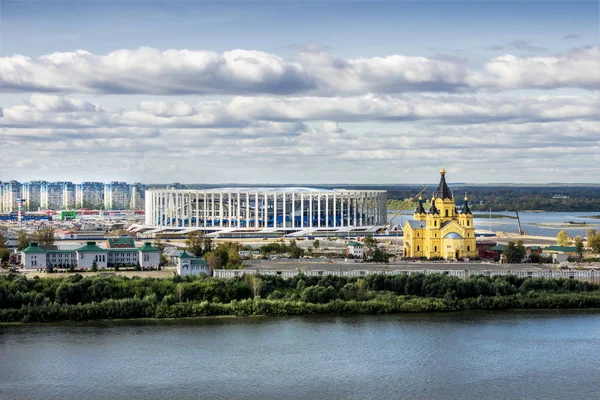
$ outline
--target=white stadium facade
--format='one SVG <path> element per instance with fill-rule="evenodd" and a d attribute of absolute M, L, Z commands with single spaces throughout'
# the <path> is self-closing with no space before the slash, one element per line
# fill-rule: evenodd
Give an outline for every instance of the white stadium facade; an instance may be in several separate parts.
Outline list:
<path fill-rule="evenodd" d="M 387 223 L 387 192 L 380 190 L 321 189 L 298 187 L 270 188 L 234 188 L 227 188 L 192 190 L 147 190 L 145 200 L 145 225 L 132 225 L 129 230 L 151 236 L 159 234 L 183 235 L 196 230 L 201 230 L 210 236 L 226 237 L 261 236 L 279 236 L 283 235 L 296 236 L 312 235 L 319 236 L 335 236 L 352 232 L 357 233 L 374 232 Z"/>

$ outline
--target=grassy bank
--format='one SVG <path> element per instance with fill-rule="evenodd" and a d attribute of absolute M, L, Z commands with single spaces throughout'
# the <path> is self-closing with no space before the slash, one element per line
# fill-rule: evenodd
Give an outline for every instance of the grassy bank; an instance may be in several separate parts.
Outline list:
<path fill-rule="evenodd" d="M 286 280 L 276 277 L 256 276 L 227 280 L 208 278 L 184 279 L 177 277 L 173 279 L 85 277 L 78 275 L 63 279 L 30 279 L 20 276 L 8 276 L 0 279 L 0 323 L 40 322 L 143 318 L 174 318 L 212 316 L 341 314 L 368 314 L 472 310 L 600 308 L 600 293 L 598 285 L 573 280 L 530 278 L 518 278 L 513 276 L 473 277 L 463 280 L 452 276 L 415 274 L 390 276 L 374 275 L 363 279 L 327 276 L 323 277 L 298 277 Z"/>

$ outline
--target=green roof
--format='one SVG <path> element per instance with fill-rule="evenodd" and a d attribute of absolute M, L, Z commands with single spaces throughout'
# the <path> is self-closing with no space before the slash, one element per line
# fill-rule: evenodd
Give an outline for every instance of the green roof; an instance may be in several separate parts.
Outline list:
<path fill-rule="evenodd" d="M 193 265 L 208 265 L 208 263 L 206 260 L 199 258 L 194 258 L 190 260 L 190 264 Z"/>
<path fill-rule="evenodd" d="M 37 243 L 33 242 L 28 246 L 28 247 L 22 250 L 23 253 L 46 253 L 46 250 L 43 249 L 39 247 Z"/>
<path fill-rule="evenodd" d="M 134 239 L 130 238 L 126 237 L 128 238 L 108 238 L 108 244 L 111 248 L 115 245 L 129 245 L 129 247 L 135 247 L 135 244 Z"/>
<path fill-rule="evenodd" d="M 190 254 L 186 251 L 184 250 L 179 257 L 180 258 L 191 258 Z"/>
<path fill-rule="evenodd" d="M 556 246 L 549 246 L 543 249 L 545 251 L 550 251 L 568 253 L 576 253 L 577 251 L 576 247 L 574 246 L 558 246 L 554 245 Z"/>
<path fill-rule="evenodd" d="M 161 251 L 157 248 L 152 246 L 149 242 L 145 242 L 143 246 L 138 249 L 139 251 L 144 252 L 159 252 Z"/>
<path fill-rule="evenodd" d="M 363 245 L 355 241 L 351 241 L 347 243 L 348 246 L 355 247 L 362 247 Z"/>
<path fill-rule="evenodd" d="M 65 253 L 63 254 L 69 253 L 73 254 L 77 251 L 75 250 L 48 250 L 47 253 Z"/>
<path fill-rule="evenodd" d="M 87 242 L 85 246 L 79 248 L 75 251 L 82 253 L 80 252 L 104 252 L 108 251 L 97 246 L 95 242 L 91 241 L 93 242 Z"/>
<path fill-rule="evenodd" d="M 501 245 L 497 245 L 490 248 L 489 251 L 499 251 L 501 252 L 505 250 L 506 249 L 506 245 L 505 245 L 499 244 Z"/>

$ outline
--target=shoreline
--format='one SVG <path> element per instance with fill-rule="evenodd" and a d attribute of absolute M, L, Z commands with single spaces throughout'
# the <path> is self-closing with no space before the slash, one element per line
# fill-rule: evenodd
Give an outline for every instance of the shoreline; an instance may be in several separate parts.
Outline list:
<path fill-rule="evenodd" d="M 449 314 L 474 313 L 480 314 L 509 313 L 517 312 L 522 313 L 563 313 L 567 311 L 574 314 L 579 313 L 583 313 L 600 314 L 600 307 L 580 308 L 558 308 L 550 307 L 548 308 L 521 308 L 489 309 L 477 308 L 479 309 L 416 311 L 377 313 L 335 313 L 313 314 L 299 314 L 277 315 L 264 314 L 246 315 L 213 315 L 169 318 L 130 318 L 108 319 L 78 320 L 69 320 L 42 322 L 25 322 L 21 321 L 13 322 L 0 322 L 0 328 L 4 327 L 21 326 L 87 326 L 93 325 L 144 324 L 150 325 L 157 323 L 191 322 L 207 320 L 233 320 L 256 319 L 267 319 L 297 317 L 318 317 L 322 318 L 327 317 L 372 316 L 397 315 L 412 315 Z"/>

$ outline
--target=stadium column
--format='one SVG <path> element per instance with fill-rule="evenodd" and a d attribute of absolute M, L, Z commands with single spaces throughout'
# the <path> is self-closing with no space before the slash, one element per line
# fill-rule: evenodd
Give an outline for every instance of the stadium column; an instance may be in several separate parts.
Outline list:
<path fill-rule="evenodd" d="M 273 228 L 276 228 L 277 226 L 277 192 L 274 192 L 273 195 Z"/>
<path fill-rule="evenodd" d="M 219 225 L 222 229 L 223 225 L 223 218 L 224 214 L 223 205 L 223 193 L 221 192 L 218 193 L 219 199 Z"/>
<path fill-rule="evenodd" d="M 249 207 L 250 199 L 250 193 L 248 192 L 246 192 L 246 222 L 245 227 L 248 228 L 250 227 L 250 205 Z"/>
<path fill-rule="evenodd" d="M 211 194 L 211 227 L 214 227 L 215 219 L 215 194 L 214 190 Z"/>
<path fill-rule="evenodd" d="M 206 192 L 204 192 L 203 205 L 203 220 L 202 227 L 205 228 L 206 228 L 206 224 L 208 211 L 207 198 L 208 197 Z"/>
<path fill-rule="evenodd" d="M 286 215 L 286 194 L 284 191 L 282 194 L 282 211 L 283 219 L 282 224 L 283 228 L 286 228 L 286 224 L 287 220 Z"/>
<path fill-rule="evenodd" d="M 295 192 L 292 192 L 292 206 L 291 213 L 292 227 L 296 228 L 295 221 Z"/>
<path fill-rule="evenodd" d="M 319 192 L 317 195 L 317 215 L 318 213 L 317 220 L 317 227 L 321 228 L 321 195 Z"/>
<path fill-rule="evenodd" d="M 333 226 L 334 228 L 337 227 L 337 220 L 336 209 L 337 197 L 335 193 L 333 195 L 333 208 L 332 212 L 333 218 Z"/>
<path fill-rule="evenodd" d="M 302 191 L 300 194 L 300 204 L 301 222 L 301 228 L 304 228 L 304 194 Z"/>
<path fill-rule="evenodd" d="M 232 218 L 233 220 L 232 211 L 232 199 L 231 192 L 228 192 L 227 195 L 227 200 L 228 208 L 227 206 L 228 212 L 228 227 L 231 228 L 232 226 Z"/>
<path fill-rule="evenodd" d="M 352 223 L 355 227 L 357 225 L 356 221 L 357 215 L 357 199 L 354 194 L 352 197 Z"/>
<path fill-rule="evenodd" d="M 195 212 L 196 223 L 196 227 L 200 227 L 200 207 L 199 196 L 199 192 L 196 192 Z"/>
<path fill-rule="evenodd" d="M 313 226 L 313 193 L 309 193 L 309 227 L 312 228 Z"/>
<path fill-rule="evenodd" d="M 329 193 L 326 193 L 325 196 L 325 223 L 326 227 L 329 227 Z"/>
<path fill-rule="evenodd" d="M 260 211 L 259 204 L 259 196 L 258 192 L 259 191 L 255 192 L 255 228 L 257 228 L 260 226 L 259 219 L 259 209 Z"/>
<path fill-rule="evenodd" d="M 168 196 L 167 202 L 168 218 L 168 224 L 171 228 L 173 225 L 173 213 L 174 209 L 173 204 L 174 204 L 173 193 L 169 191 Z"/>
<path fill-rule="evenodd" d="M 266 228 L 268 227 L 268 196 L 267 192 L 264 192 L 263 195 L 263 227 Z"/>
<path fill-rule="evenodd" d="M 236 227 L 239 228 L 241 227 L 241 194 L 238 190 L 237 195 L 237 204 Z"/>

